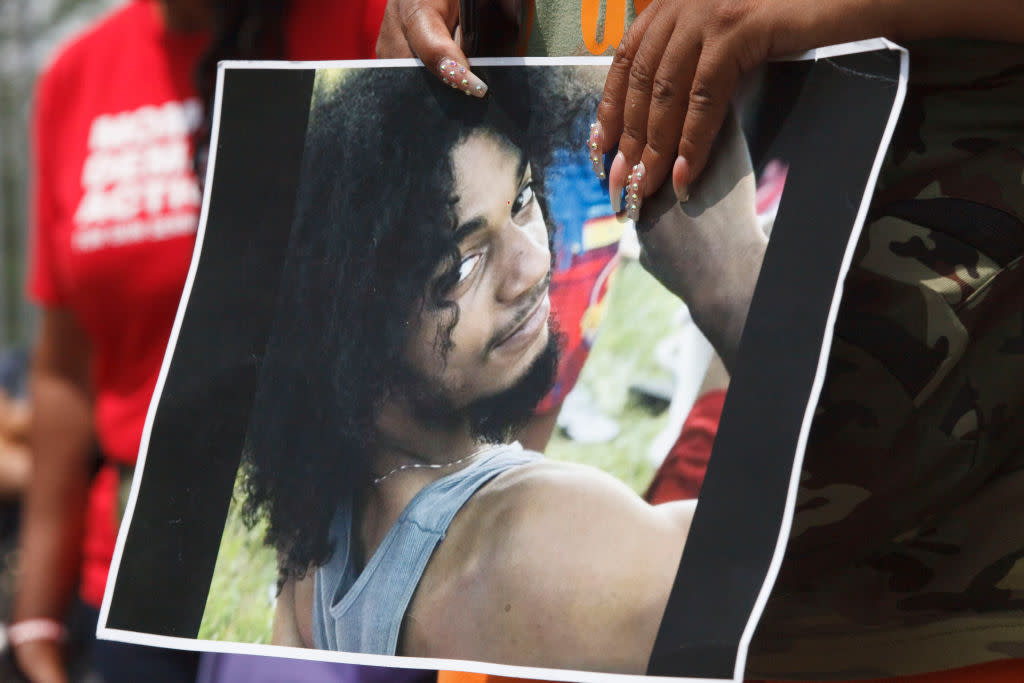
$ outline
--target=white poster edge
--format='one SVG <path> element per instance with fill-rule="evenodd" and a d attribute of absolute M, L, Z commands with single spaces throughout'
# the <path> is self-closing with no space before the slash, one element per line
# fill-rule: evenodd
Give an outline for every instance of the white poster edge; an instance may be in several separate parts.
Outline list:
<path fill-rule="evenodd" d="M 723 683 L 730 680 L 704 678 L 608 673 L 567 669 L 554 669 L 466 660 L 366 654 L 277 645 L 208 640 L 156 635 L 117 629 L 104 629 L 107 639 L 132 644 L 190 651 L 278 657 L 291 659 L 407 669 L 450 670 L 518 678 L 542 678 L 546 680 L 585 683 Z"/>
<path fill-rule="evenodd" d="M 448 669 L 503 676 L 597 683 L 624 683 L 672 681 L 691 683 L 731 680 L 605 673 L 518 666 L 475 661 L 371 655 L 279 646 L 184 638 L 108 628 L 107 621 L 126 540 L 136 506 L 156 413 L 169 371 L 199 264 L 213 189 L 225 71 L 229 69 L 260 69 L 385 68 L 421 66 L 419 59 L 396 59 L 392 60 L 294 61 L 223 61 L 218 64 L 209 155 L 201 211 L 191 263 L 151 401 L 148 408 L 132 483 L 117 538 L 96 628 L 96 638 L 140 645 L 197 651 L 289 657 L 299 659 L 403 668 Z M 741 683 L 749 644 L 781 566 L 792 521 L 797 485 L 810 425 L 824 379 L 832 333 L 845 280 L 885 154 L 905 96 L 908 73 L 908 50 L 884 38 L 874 38 L 815 49 L 772 61 L 808 61 L 873 51 L 894 50 L 902 54 L 897 94 L 869 177 L 843 260 L 827 322 L 817 370 L 801 428 L 782 524 L 773 558 L 739 644 L 732 680 Z M 482 66 L 578 66 L 611 64 L 612 57 L 506 57 L 470 59 L 471 64 Z"/>
<path fill-rule="evenodd" d="M 186 280 L 151 401 L 148 407 L 132 482 L 117 537 L 97 622 L 96 638 L 116 640 L 118 638 L 106 638 L 106 625 L 126 540 L 136 505 L 147 456 L 150 439 L 157 409 L 169 371 L 192 289 L 199 266 L 212 193 L 216 153 L 218 148 L 219 126 L 224 76 L 224 68 L 222 64 L 218 66 L 212 120 L 216 123 L 212 127 L 207 168 L 196 240 Z"/>
<path fill-rule="evenodd" d="M 845 281 L 863 228 L 880 171 L 900 114 L 905 97 L 909 73 L 908 50 L 885 39 L 886 49 L 898 51 L 900 55 L 900 70 L 896 96 L 873 163 L 847 244 L 825 326 L 818 362 L 800 431 L 777 545 L 762 587 L 752 609 L 738 647 L 733 680 L 742 683 L 750 643 L 773 588 L 783 561 L 792 524 L 803 461 L 815 410 L 818 403 L 826 374 L 834 329 L 843 293 Z M 814 59 L 828 58 L 819 53 Z"/>

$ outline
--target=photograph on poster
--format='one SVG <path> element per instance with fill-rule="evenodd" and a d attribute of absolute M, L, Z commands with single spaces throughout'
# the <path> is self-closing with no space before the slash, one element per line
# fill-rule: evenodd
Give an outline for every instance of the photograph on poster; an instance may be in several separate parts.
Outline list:
<path fill-rule="evenodd" d="M 296 211 L 274 322 L 249 423 L 240 482 L 243 515 L 265 522 L 283 584 L 274 615 L 272 643 L 360 653 L 465 659 L 588 670 L 643 671 L 657 630 L 692 515 L 692 502 L 649 507 L 631 490 L 592 467 L 555 462 L 518 443 L 520 432 L 556 382 L 560 321 L 551 311 L 554 224 L 544 186 L 553 151 L 579 146 L 595 113 L 601 70 L 568 67 L 487 74 L 496 93 L 486 110 L 456 91 L 441 91 L 422 69 L 317 72 Z M 563 164 L 558 168 L 595 189 L 599 186 L 589 168 Z M 737 223 L 756 233 L 752 201 L 742 201 Z M 588 598 L 604 586 L 621 598 L 596 602 Z M 611 215 L 602 226 L 583 226 L 589 233 L 622 227 Z M 600 625 L 583 641 L 574 634 L 582 623 Z M 646 563 L 622 562 L 644 553 Z"/>
<path fill-rule="evenodd" d="M 806 286 L 818 292 L 817 315 L 785 321 L 789 335 L 811 339 L 799 380 L 774 388 L 778 406 L 759 408 L 788 423 L 777 445 L 764 436 L 765 461 L 779 483 L 760 499 L 721 482 L 730 465 L 715 438 L 751 422 L 733 391 L 754 381 L 736 370 L 778 353 L 753 321 L 786 291 L 774 280 L 798 254 L 775 243 L 787 231 L 784 204 L 801 205 L 789 188 L 809 154 L 786 123 L 821 97 L 808 62 L 795 61 L 788 102 L 761 91 L 724 125 L 703 178 L 681 204 L 668 184 L 640 206 L 641 168 L 610 201 L 606 161 L 594 152 L 593 127 L 608 60 L 488 60 L 473 68 L 490 86 L 482 102 L 409 64 L 228 65 L 221 70 L 203 220 L 193 265 L 150 415 L 101 618 L 101 637 L 169 646 L 406 666 L 440 666 L 559 679 L 596 680 L 603 674 L 652 674 L 660 653 L 674 662 L 662 676 L 731 678 L 738 669 L 783 552 L 805 425 L 811 413 L 846 253 L 855 238 L 897 98 L 902 53 L 879 43 L 886 85 L 855 138 L 862 155 L 841 193 L 842 211 L 802 217 L 834 228 L 828 264 Z M 687 567 L 713 563 L 744 580 L 744 590 L 714 596 L 721 616 L 685 614 L 674 608 Z M 734 631 L 723 666 L 678 664 L 672 640 L 695 625 Z M 769 518 L 766 524 L 714 542 L 756 548 L 758 555 L 724 567 L 707 535 L 720 516 Z M 800 192 L 814 194 L 814 174 L 803 171 Z M 705 472 L 718 468 L 715 484 L 701 490 Z"/>

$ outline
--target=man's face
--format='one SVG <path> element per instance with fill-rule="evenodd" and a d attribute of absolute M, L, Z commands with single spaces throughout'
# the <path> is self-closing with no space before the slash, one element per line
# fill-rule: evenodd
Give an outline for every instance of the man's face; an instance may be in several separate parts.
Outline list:
<path fill-rule="evenodd" d="M 551 263 L 546 224 L 532 185 L 532 170 L 518 149 L 489 132 L 476 132 L 452 149 L 457 221 L 456 236 L 460 252 L 458 282 L 445 297 L 459 307 L 458 323 L 451 332 L 452 346 L 445 355 L 437 342 L 439 330 L 445 330 L 451 317 L 445 311 L 426 308 L 415 325 L 406 354 L 410 368 L 430 385 L 451 409 L 459 410 L 483 398 L 499 395 L 525 376 L 536 360 L 548 349 L 550 305 L 547 294 Z"/>

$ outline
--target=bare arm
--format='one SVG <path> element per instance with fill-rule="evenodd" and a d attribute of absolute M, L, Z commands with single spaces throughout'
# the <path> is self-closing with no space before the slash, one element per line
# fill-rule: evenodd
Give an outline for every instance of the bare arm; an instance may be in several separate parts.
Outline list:
<path fill-rule="evenodd" d="M 641 263 L 667 288 L 686 302 L 695 321 L 718 352 L 727 368 L 732 368 L 768 240 L 756 221 L 754 176 L 745 141 L 734 117 L 728 117 L 706 173 L 693 188 L 688 202 L 680 203 L 667 183 L 646 205 L 638 225 L 641 248 Z"/>
<path fill-rule="evenodd" d="M 88 375 L 89 347 L 84 333 L 69 313 L 61 310 L 47 310 L 43 314 L 39 338 L 34 351 L 30 379 L 33 412 L 30 431 L 33 466 L 25 497 L 21 533 L 20 565 L 14 607 L 13 621 L 44 617 L 63 621 L 77 577 L 86 498 L 90 480 L 93 433 Z M 16 647 L 15 652 L 19 664 L 32 681 L 64 681 L 57 644 L 47 641 L 35 641 Z"/>
<path fill-rule="evenodd" d="M 277 599 L 274 616 L 271 642 L 275 645 L 298 647 L 313 647 L 312 628 L 312 604 L 314 585 L 314 571 L 312 568 L 302 580 L 290 579 L 285 582 Z"/>
<path fill-rule="evenodd" d="M 619 481 L 593 468 L 545 462 L 509 473 L 475 496 L 456 519 L 427 569 L 406 618 L 401 654 L 469 659 L 524 665 L 601 671 L 644 673 L 680 559 L 694 508 L 693 500 L 652 507 Z"/>
<path fill-rule="evenodd" d="M 296 621 L 295 606 L 295 580 L 290 580 L 284 584 L 277 600 L 274 615 L 271 644 L 278 645 L 299 647 L 303 646 Z"/>

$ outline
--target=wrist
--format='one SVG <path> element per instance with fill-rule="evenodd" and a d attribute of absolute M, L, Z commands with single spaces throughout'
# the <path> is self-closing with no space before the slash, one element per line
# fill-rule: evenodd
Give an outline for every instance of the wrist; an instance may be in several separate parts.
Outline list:
<path fill-rule="evenodd" d="M 769 57 L 782 57 L 825 46 L 883 37 L 899 42 L 915 37 L 933 17 L 922 21 L 922 14 L 931 14 L 927 9 L 922 10 L 918 5 L 929 0 L 830 0 L 826 2 L 819 0 L 785 2 L 786 10 L 773 16 L 772 30 L 773 42 Z"/>
<path fill-rule="evenodd" d="M 745 233 L 742 240 L 734 240 L 730 245 L 728 256 L 723 256 L 713 267 L 718 273 L 702 286 L 693 288 L 688 302 L 694 322 L 717 351 L 729 372 L 733 370 L 737 351 L 749 311 L 767 245 L 767 238 L 759 231 Z M 708 286 L 709 282 L 714 282 L 716 286 Z"/>
<path fill-rule="evenodd" d="M 1024 24 L 1006 20 L 1020 10 L 1018 0 L 976 0 L 969 2 L 962 0 L 839 0 L 823 3 L 812 0 L 813 10 L 831 43 L 845 42 L 882 36 L 897 42 L 953 37 L 1018 42 L 1024 38 Z"/>
<path fill-rule="evenodd" d="M 65 672 L 64 658 L 61 646 L 53 641 L 38 640 L 27 642 L 20 646 L 11 648 L 10 653 L 13 659 L 13 664 L 26 680 L 35 683 L 67 683 L 67 676 Z"/>

